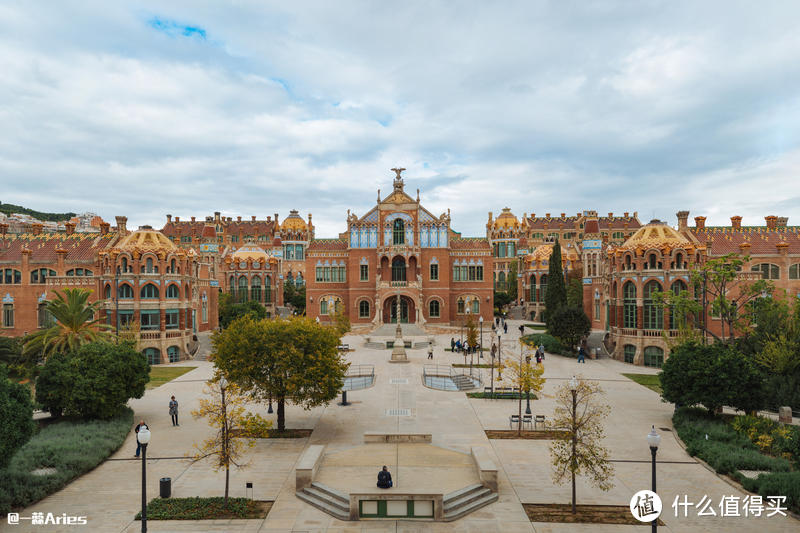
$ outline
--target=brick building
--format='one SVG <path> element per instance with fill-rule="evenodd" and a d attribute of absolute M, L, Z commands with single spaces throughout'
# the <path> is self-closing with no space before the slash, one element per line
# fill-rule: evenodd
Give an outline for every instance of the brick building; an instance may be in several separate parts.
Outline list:
<path fill-rule="evenodd" d="M 419 193 L 415 199 L 406 194 L 400 169 L 393 169 L 396 173 L 391 194 L 381 201 L 379 192 L 377 205 L 361 217 L 348 212 L 347 230 L 335 239 L 314 239 L 309 243 L 306 256 L 307 316 L 328 320 L 338 309 L 346 313 L 354 324 L 380 324 L 398 321 L 398 297 L 400 322 L 422 324 L 460 324 L 470 315 L 490 320 L 493 314 L 492 285 L 493 262 L 491 246 L 486 238 L 463 238 L 451 229 L 449 212 L 435 216 L 420 204 Z"/>

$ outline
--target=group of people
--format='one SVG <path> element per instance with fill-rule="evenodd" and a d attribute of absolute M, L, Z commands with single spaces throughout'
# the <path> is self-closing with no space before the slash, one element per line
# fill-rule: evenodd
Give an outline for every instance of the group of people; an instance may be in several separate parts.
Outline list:
<path fill-rule="evenodd" d="M 463 341 L 451 338 L 451 351 L 453 352 L 470 354 L 471 353 L 476 353 L 478 350 L 478 346 L 471 346 L 466 342 L 461 343 Z"/>
<path fill-rule="evenodd" d="M 168 412 L 171 418 L 173 427 L 179 426 L 178 419 L 178 402 L 173 394 L 168 405 Z M 137 446 L 135 454 L 136 458 L 140 457 L 141 448 L 141 444 L 139 443 L 138 436 L 140 429 L 145 428 L 149 430 L 149 427 L 143 419 L 135 426 L 134 431 L 136 435 L 136 440 Z"/>

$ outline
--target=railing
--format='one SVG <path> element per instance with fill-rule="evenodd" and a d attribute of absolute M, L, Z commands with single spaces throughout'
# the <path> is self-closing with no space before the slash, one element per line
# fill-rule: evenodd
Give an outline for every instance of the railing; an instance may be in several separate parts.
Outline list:
<path fill-rule="evenodd" d="M 343 381 L 342 391 L 351 391 L 364 389 L 370 387 L 374 382 L 374 365 L 362 364 L 364 365 L 350 365 Z"/>
<path fill-rule="evenodd" d="M 662 332 L 661 328 L 656 330 L 643 330 L 643 336 L 648 337 L 660 337 L 662 336 Z"/>
<path fill-rule="evenodd" d="M 626 336 L 637 336 L 637 330 L 635 329 L 623 328 L 619 331 L 621 331 L 621 335 Z"/>
<path fill-rule="evenodd" d="M 157 340 L 161 338 L 161 332 L 159 331 L 141 331 L 140 334 L 140 339 L 143 340 Z"/>
<path fill-rule="evenodd" d="M 483 382 L 481 369 L 473 367 L 473 368 L 466 367 L 460 368 L 455 368 L 449 365 L 429 364 L 423 367 L 423 378 L 438 377 L 446 377 L 452 379 L 458 376 L 469 376 L 476 379 L 480 382 Z"/>
<path fill-rule="evenodd" d="M 391 287 L 406 287 L 408 286 L 408 282 L 406 281 L 392 281 L 391 283 Z"/>
<path fill-rule="evenodd" d="M 374 377 L 374 365 L 362 364 L 357 365 L 351 365 L 346 373 L 346 377 L 351 377 L 370 376 Z"/>
<path fill-rule="evenodd" d="M 96 283 L 96 278 L 93 276 L 47 276 L 44 283 L 48 286 L 94 286 Z"/>
<path fill-rule="evenodd" d="M 680 335 L 681 331 L 679 330 L 671 329 L 673 330 L 669 330 L 669 337 L 677 337 Z"/>
<path fill-rule="evenodd" d="M 178 338 L 183 336 L 185 334 L 181 331 L 167 331 L 166 334 L 166 338 Z"/>

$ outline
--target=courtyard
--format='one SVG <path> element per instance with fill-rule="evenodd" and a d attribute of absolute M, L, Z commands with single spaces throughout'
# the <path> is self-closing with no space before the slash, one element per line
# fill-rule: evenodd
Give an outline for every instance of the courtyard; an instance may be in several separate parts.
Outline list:
<path fill-rule="evenodd" d="M 636 526 L 543 523 L 529 522 L 522 503 L 569 503 L 570 485 L 557 486 L 552 483 L 548 440 L 487 440 L 485 430 L 508 429 L 508 416 L 517 412 L 517 401 L 468 398 L 463 392 L 434 390 L 423 385 L 423 366 L 430 363 L 426 349 L 408 349 L 410 364 L 388 364 L 391 350 L 368 348 L 363 337 L 350 334 L 343 339 L 353 350 L 346 355 L 353 364 L 375 365 L 374 386 L 348 394 L 349 406 L 334 404 L 306 411 L 295 406 L 287 406 L 287 428 L 314 429 L 310 438 L 260 440 L 247 452 L 248 468 L 231 470 L 231 496 L 248 496 L 244 485 L 251 482 L 253 499 L 275 501 L 266 519 L 207 521 L 148 521 L 149 532 L 229 531 L 234 532 L 311 531 L 470 531 L 481 532 L 644 531 Z M 662 531 L 752 531 L 773 532 L 797 530 L 798 522 L 790 517 L 720 517 L 719 503 L 724 495 L 744 498 L 747 494 L 728 483 L 688 455 L 676 439 L 671 426 L 672 405 L 663 403 L 657 393 L 623 376 L 632 366 L 609 359 L 591 360 L 579 365 L 572 359 L 550 354 L 544 362 L 547 381 L 541 398 L 532 401 L 532 413 L 549 417 L 553 414 L 555 389 L 574 374 L 599 382 L 612 409 L 606 424 L 606 443 L 615 466 L 614 488 L 604 493 L 578 479 L 578 504 L 627 505 L 634 492 L 650 487 L 650 452 L 644 436 L 654 424 L 662 438 L 658 453 L 658 492 L 664 503 Z M 469 482 L 471 472 L 461 457 L 474 446 L 485 447 L 498 467 L 499 500 L 455 522 L 441 523 L 394 520 L 342 522 L 296 498 L 294 467 L 308 445 L 324 444 L 326 457 L 318 475 L 325 483 L 344 491 L 367 488 L 383 463 L 389 467 L 397 487 L 422 491 L 428 488 L 451 490 Z M 171 477 L 173 497 L 221 496 L 224 486 L 224 472 L 215 473 L 206 462 L 192 463 L 183 456 L 211 432 L 205 421 L 190 418 L 213 368 L 209 362 L 200 360 L 172 364 L 198 367 L 130 402 L 136 420 L 145 419 L 152 432 L 147 464 L 148 499 L 158 496 L 159 478 Z M 86 516 L 91 531 L 138 532 L 141 524 L 133 520 L 141 501 L 141 463 L 134 459 L 135 439 L 132 431 L 124 445 L 111 458 L 61 491 L 20 512 L 23 517 L 37 511 Z M 419 454 L 400 445 L 364 446 L 364 432 L 431 433 L 433 442 Z M 676 517 L 671 505 L 677 495 L 694 503 L 709 497 L 717 516 L 697 516 L 696 510 L 689 509 L 688 517 Z M 435 335 L 434 364 L 463 363 L 463 356 L 446 351 L 452 333 Z M 509 335 L 503 337 L 503 357 L 519 357 L 517 321 L 509 321 Z M 180 427 L 172 427 L 166 407 L 172 394 L 181 402 Z M 250 405 L 250 410 L 274 421 L 264 405 Z M 27 531 L 24 526 L 3 524 L 0 531 Z M 62 528 L 47 526 L 48 531 L 73 530 L 75 526 Z M 637 372 L 657 373 L 654 369 L 636 367 Z"/>

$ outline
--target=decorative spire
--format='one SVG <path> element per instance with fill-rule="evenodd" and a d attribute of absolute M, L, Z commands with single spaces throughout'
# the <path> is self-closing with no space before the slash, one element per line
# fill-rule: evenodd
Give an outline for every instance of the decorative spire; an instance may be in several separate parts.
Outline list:
<path fill-rule="evenodd" d="M 404 168 L 392 168 L 391 170 L 395 172 L 396 176 L 393 182 L 394 190 L 396 192 L 403 192 L 404 183 L 401 175 L 402 171 L 407 170 Z"/>

